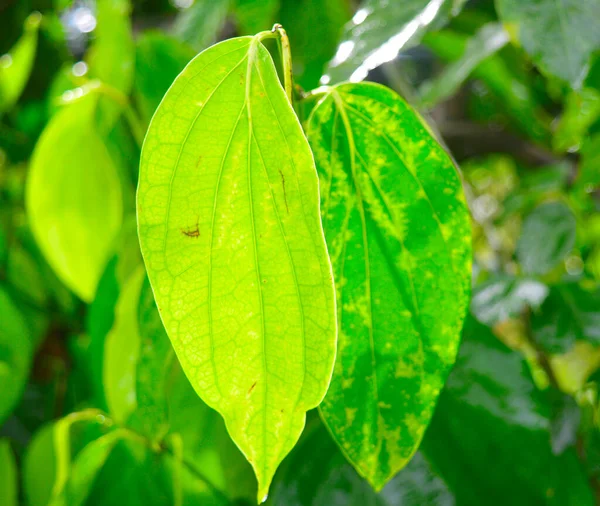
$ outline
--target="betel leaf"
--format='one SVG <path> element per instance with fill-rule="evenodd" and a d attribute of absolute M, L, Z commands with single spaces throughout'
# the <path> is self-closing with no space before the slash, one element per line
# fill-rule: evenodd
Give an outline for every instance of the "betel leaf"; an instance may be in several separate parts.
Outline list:
<path fill-rule="evenodd" d="M 38 12 L 34 12 L 26 19 L 24 27 L 24 33 L 11 50 L 6 55 L 0 55 L 0 116 L 6 111 L 11 108 L 18 99 L 26 85 L 34 63 L 37 46 L 38 34 L 38 29 L 43 16 Z"/>
<path fill-rule="evenodd" d="M 19 308 L 4 289 L 0 288 L 0 313 L 2 321 L 0 325 L 0 393 L 0 427 L 6 419 L 19 400 L 28 376 L 33 350 L 31 334 L 25 319 Z"/>
<path fill-rule="evenodd" d="M 570 82 L 574 87 L 579 87 L 588 72 L 590 56 L 600 46 L 600 32 L 597 28 L 597 22 L 600 17 L 600 3 L 596 0 L 540 0 L 524 2 L 520 0 L 496 0 L 496 8 L 501 19 L 516 35 L 520 43 L 536 64 L 545 72 Z"/>
<path fill-rule="evenodd" d="M 26 188 L 26 207 L 33 234 L 44 255 L 60 279 L 84 301 L 92 301 L 99 280 L 122 222 L 122 200 L 119 176 L 105 145 L 95 129 L 94 114 L 97 97 L 90 95 L 68 106 L 54 116 L 44 131 L 34 150 Z"/>
<path fill-rule="evenodd" d="M 450 16 L 457 14 L 465 0 L 406 0 L 400 1 L 378 0 L 365 0 L 350 22 L 346 26 L 336 53 L 330 63 L 326 74 L 321 80 L 323 84 L 334 83 L 345 80 L 355 82 L 364 80 L 369 71 L 395 58 L 400 52 L 418 44 L 424 34 L 433 27 L 438 27 L 446 23 Z"/>
<path fill-rule="evenodd" d="M 575 243 L 576 225 L 575 217 L 567 205 L 561 202 L 549 202 L 536 207 L 525 219 L 517 245 L 516 256 L 524 272 L 528 274 L 544 274 L 548 272 L 562 261 L 572 249 Z"/>
<path fill-rule="evenodd" d="M 0 439 L 0 503 L 4 506 L 17 506 L 18 494 L 18 483 L 17 466 L 11 448 L 9 441 L 4 439 Z"/>
<path fill-rule="evenodd" d="M 534 338 L 545 350 L 551 353 L 563 353 L 568 351 L 575 345 L 576 341 L 586 341 L 598 346 L 600 345 L 600 290 L 588 291 L 582 288 L 576 283 L 555 284 L 551 289 L 548 297 L 544 302 L 539 310 L 533 313 L 531 325 Z"/>
<path fill-rule="evenodd" d="M 325 421 L 342 450 L 359 472 L 377 489 L 381 489 L 390 478 L 409 461 L 419 444 L 457 350 L 462 322 L 467 307 L 471 270 L 471 243 L 469 217 L 459 177 L 452 161 L 417 115 L 400 97 L 384 86 L 365 84 L 342 84 L 330 89 L 310 115 L 308 133 L 320 176 L 322 196 L 322 217 L 336 282 L 339 334 L 337 359 L 331 386 L 320 408 Z"/>
<path fill-rule="evenodd" d="M 310 148 L 277 76 L 273 61 L 260 39 L 271 34 L 265 31 L 258 36 L 237 38 L 215 45 L 196 57 L 171 86 L 152 120 L 142 150 L 138 196 L 138 219 L 142 252 L 162 319 L 182 367 L 198 394 L 225 418 L 229 433 L 253 466 L 259 482 L 259 501 L 266 495 L 274 470 L 296 442 L 302 430 L 306 411 L 320 404 L 329 383 L 335 355 L 336 330 L 333 282 L 319 215 L 318 182 Z"/>
<path fill-rule="evenodd" d="M 430 108 L 453 95 L 479 64 L 487 58 L 497 52 L 508 43 L 509 39 L 507 33 L 500 23 L 488 23 L 481 28 L 468 42 L 460 59 L 453 62 L 445 68 L 443 72 L 433 80 L 425 82 L 420 88 L 421 102 L 424 107 Z"/>

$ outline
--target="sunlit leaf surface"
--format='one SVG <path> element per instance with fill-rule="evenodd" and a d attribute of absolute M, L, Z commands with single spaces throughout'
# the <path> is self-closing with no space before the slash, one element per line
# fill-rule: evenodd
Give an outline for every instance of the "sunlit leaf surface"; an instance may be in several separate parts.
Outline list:
<path fill-rule="evenodd" d="M 184 371 L 200 396 L 223 415 L 230 434 L 254 467 L 259 483 L 258 498 L 263 500 L 277 465 L 295 444 L 304 425 L 305 412 L 319 404 L 326 391 L 333 366 L 336 336 L 333 283 L 319 216 L 318 181 L 310 150 L 299 123 L 280 84 L 271 57 L 258 38 L 243 37 L 217 44 L 195 58 L 172 85 L 152 120 L 143 147 L 138 194 L 138 220 L 143 255 L 162 319 Z"/>
<path fill-rule="evenodd" d="M 332 383 L 321 408 L 323 417 L 342 450 L 359 472 L 378 490 L 400 469 L 404 467 L 418 447 L 457 350 L 462 322 L 467 305 L 470 280 L 471 246 L 469 219 L 460 181 L 454 164 L 414 112 L 391 90 L 375 84 L 346 84 L 331 88 L 309 118 L 308 134 L 315 156 L 321 182 L 323 222 L 336 282 L 339 332 L 338 355 Z"/>

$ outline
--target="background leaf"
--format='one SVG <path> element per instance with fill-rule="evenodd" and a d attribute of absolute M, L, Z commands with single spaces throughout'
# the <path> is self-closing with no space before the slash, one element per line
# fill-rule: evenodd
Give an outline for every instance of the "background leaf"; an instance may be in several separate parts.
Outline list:
<path fill-rule="evenodd" d="M 0 442 L 0 500 L 3 505 L 8 506 L 17 506 L 18 502 L 18 480 L 17 467 L 13 453 L 8 440 L 2 439 Z"/>

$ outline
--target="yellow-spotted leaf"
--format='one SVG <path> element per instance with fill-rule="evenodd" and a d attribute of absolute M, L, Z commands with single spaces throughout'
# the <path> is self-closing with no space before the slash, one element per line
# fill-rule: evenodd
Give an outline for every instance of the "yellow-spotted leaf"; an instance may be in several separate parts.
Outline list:
<path fill-rule="evenodd" d="M 28 217 L 34 236 L 44 255 L 60 279 L 82 299 L 89 302 L 94 298 L 98 282 L 103 271 L 122 223 L 122 196 L 119 175 L 105 144 L 97 132 L 94 120 L 97 96 L 91 95 L 67 106 L 54 116 L 44 131 L 34 150 L 26 188 L 26 204 Z"/>
<path fill-rule="evenodd" d="M 152 119 L 143 147 L 138 192 L 138 219 L 142 251 L 161 317 L 186 375 L 202 399 L 223 415 L 230 435 L 253 466 L 259 482 L 258 499 L 263 500 L 277 466 L 295 444 L 304 426 L 306 411 L 318 405 L 326 392 L 333 368 L 336 340 L 335 302 L 331 269 L 320 222 L 318 180 L 309 145 L 279 81 L 271 57 L 260 40 L 271 32 L 224 41 L 197 56 L 175 80 Z"/>
<path fill-rule="evenodd" d="M 323 225 L 332 261 L 336 285 L 339 334 L 337 359 L 331 386 L 321 406 L 322 417 L 348 460 L 378 491 L 408 462 L 418 447 L 433 412 L 437 398 L 456 356 L 461 328 L 467 305 L 471 258 L 469 218 L 460 180 L 453 162 L 412 109 L 391 90 L 375 84 L 344 84 L 330 89 L 310 115 L 308 135 L 315 157 L 321 183 Z"/>

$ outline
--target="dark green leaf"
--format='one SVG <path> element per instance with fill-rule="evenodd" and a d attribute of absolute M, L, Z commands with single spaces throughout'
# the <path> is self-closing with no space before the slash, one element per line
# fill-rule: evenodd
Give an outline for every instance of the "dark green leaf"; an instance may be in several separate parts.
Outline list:
<path fill-rule="evenodd" d="M 136 67 L 134 86 L 134 97 L 144 119 L 149 122 L 164 95 L 173 81 L 195 54 L 191 48 L 175 39 L 158 32 L 153 31 L 142 34 L 136 41 Z"/>
<path fill-rule="evenodd" d="M 529 274 L 545 274 L 559 264 L 573 248 L 575 243 L 576 225 L 575 217 L 569 207 L 560 202 L 550 202 L 541 205 L 534 209 L 526 218 L 522 226 L 521 234 L 517 245 L 516 254 L 518 260 L 524 273 Z"/>
<path fill-rule="evenodd" d="M 280 0 L 235 0 L 234 10 L 236 18 L 241 30 L 242 34 L 253 34 L 268 28 L 273 25 L 280 5 Z M 287 4 L 290 0 L 284 0 Z"/>
<path fill-rule="evenodd" d="M 469 217 L 457 171 L 450 158 L 407 104 L 389 89 L 373 84 L 346 84 L 331 88 L 313 111 L 309 120 L 308 134 L 315 156 L 322 188 L 322 216 L 337 288 L 339 338 L 337 359 L 331 386 L 320 408 L 324 419 L 342 450 L 359 472 L 378 490 L 399 470 L 406 465 L 418 447 L 448 372 L 454 361 L 468 299 L 471 271 L 471 242 Z"/>
<path fill-rule="evenodd" d="M 581 340 L 590 342 L 596 345 L 600 345 L 600 290 L 589 291 L 585 290 L 575 283 L 557 285 L 552 288 L 548 297 L 539 310 L 532 315 L 532 327 L 535 339 L 543 348 L 552 353 L 559 353 L 569 351 L 577 340 Z"/>
<path fill-rule="evenodd" d="M 0 392 L 0 427 L 19 400 L 28 376 L 33 352 L 32 339 L 29 328 L 21 312 L 5 290 L 0 287 Z"/>
<path fill-rule="evenodd" d="M 600 32 L 597 28 L 597 23 L 600 18 L 600 3 L 596 0 L 538 0 L 525 2 L 520 0 L 496 0 L 496 5 L 500 18 L 516 35 L 520 43 L 541 70 L 565 80 L 577 87 L 582 83 L 588 71 L 590 56 L 600 45 Z"/>
<path fill-rule="evenodd" d="M 18 492 L 19 488 L 18 483 L 17 465 L 9 441 L 4 439 L 0 439 L 0 503 L 4 506 L 18 506 Z"/>
<path fill-rule="evenodd" d="M 462 506 L 500 505 L 523 506 L 593 506 L 593 496 L 574 450 L 568 449 L 558 456 L 553 453 L 551 443 L 551 404 L 548 392 L 538 391 L 531 377 L 527 363 L 518 353 L 508 349 L 495 338 L 488 328 L 469 319 L 466 325 L 459 357 L 440 399 L 437 410 L 421 447 L 422 451 L 456 495 L 456 503 Z"/>

